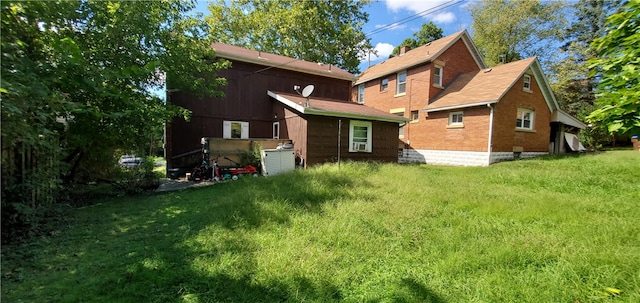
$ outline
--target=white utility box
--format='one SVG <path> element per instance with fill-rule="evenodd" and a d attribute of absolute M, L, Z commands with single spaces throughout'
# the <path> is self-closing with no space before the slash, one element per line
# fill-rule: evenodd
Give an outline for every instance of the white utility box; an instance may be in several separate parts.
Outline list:
<path fill-rule="evenodd" d="M 289 171 L 293 171 L 295 168 L 295 154 L 294 150 L 290 149 L 266 149 L 261 151 L 261 158 L 262 174 L 265 176 L 270 176 Z"/>

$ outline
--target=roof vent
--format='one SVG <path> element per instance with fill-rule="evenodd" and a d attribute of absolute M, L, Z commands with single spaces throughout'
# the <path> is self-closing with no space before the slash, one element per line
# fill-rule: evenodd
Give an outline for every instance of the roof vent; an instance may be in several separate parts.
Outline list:
<path fill-rule="evenodd" d="M 484 73 L 488 73 L 492 71 L 492 69 L 490 68 L 487 69 L 486 70 L 485 68 Z"/>

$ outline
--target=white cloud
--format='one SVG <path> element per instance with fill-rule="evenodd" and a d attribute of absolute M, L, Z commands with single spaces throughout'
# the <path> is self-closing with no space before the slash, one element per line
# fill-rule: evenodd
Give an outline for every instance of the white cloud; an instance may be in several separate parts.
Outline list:
<path fill-rule="evenodd" d="M 388 30 L 398 30 L 405 29 L 407 26 L 404 24 L 400 24 L 396 22 L 396 23 L 391 24 L 387 25 L 382 24 L 376 25 L 375 26 L 376 29 L 382 28 L 386 28 Z"/>
<path fill-rule="evenodd" d="M 370 54 L 370 58 L 369 56 L 365 54 L 366 55 L 360 57 L 361 62 L 366 62 L 370 60 L 372 62 L 382 60 L 386 60 L 394 49 L 394 47 L 392 44 L 380 42 L 375 45 L 374 50 L 375 51 Z"/>
<path fill-rule="evenodd" d="M 397 12 L 404 9 L 411 11 L 415 13 L 421 12 L 426 10 L 431 9 L 449 1 L 450 0 L 385 0 L 387 8 L 394 12 Z"/>
<path fill-rule="evenodd" d="M 450 0 L 385 0 L 386 7 L 393 12 L 398 12 L 402 10 L 407 10 L 415 14 L 424 12 L 428 10 L 437 9 L 442 6 L 446 6 L 447 2 L 450 2 Z M 435 15 L 431 13 L 423 17 L 428 18 L 437 23 L 442 23 L 446 24 L 451 23 L 456 20 L 456 16 L 451 12 L 436 12 Z"/>
<path fill-rule="evenodd" d="M 374 49 L 377 51 L 377 58 L 383 58 L 385 59 L 389 57 L 389 56 L 392 52 L 394 48 L 394 46 L 388 43 L 377 43 Z"/>
<path fill-rule="evenodd" d="M 375 61 L 387 59 L 392 52 L 394 48 L 393 44 L 379 42 L 381 43 L 377 43 L 374 49 L 376 53 L 376 54 L 371 53 L 371 61 Z"/>
<path fill-rule="evenodd" d="M 452 13 L 450 12 L 447 12 L 443 13 L 439 13 L 432 17 L 432 21 L 436 23 L 445 23 L 443 24 L 451 23 L 456 20 L 456 16 Z"/>

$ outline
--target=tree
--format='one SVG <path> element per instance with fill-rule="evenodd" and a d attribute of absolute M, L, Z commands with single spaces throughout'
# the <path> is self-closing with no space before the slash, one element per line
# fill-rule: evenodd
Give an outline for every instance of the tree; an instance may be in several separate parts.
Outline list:
<path fill-rule="evenodd" d="M 393 57 L 398 55 L 401 47 L 403 46 L 407 46 L 411 48 L 415 48 L 441 38 L 443 37 L 443 30 L 430 21 L 429 23 L 424 23 L 419 31 L 414 33 L 413 36 L 416 38 L 408 38 L 404 40 L 401 44 L 395 47 L 389 57 Z"/>
<path fill-rule="evenodd" d="M 620 1 L 606 0 L 581 0 L 568 7 L 568 15 L 574 16 L 569 26 L 563 32 L 564 42 L 557 55 L 557 59 L 550 67 L 550 83 L 560 107 L 568 113 L 582 120 L 594 110 L 595 95 L 594 90 L 597 84 L 597 78 L 589 75 L 587 61 L 595 57 L 595 53 L 589 46 L 594 39 L 605 35 L 605 25 L 606 17 L 620 6 Z M 581 133 L 581 138 L 588 147 L 597 148 L 602 144 L 607 142 L 610 138 L 602 127 L 591 127 Z"/>
<path fill-rule="evenodd" d="M 576 16 L 564 33 L 565 44 L 561 47 L 560 59 L 550 68 L 554 76 L 551 84 L 561 107 L 569 113 L 583 119 L 592 109 L 595 99 L 593 91 L 597 83 L 595 77 L 589 75 L 587 61 L 595 57 L 595 53 L 589 46 L 595 38 L 604 36 L 606 17 L 620 5 L 620 1 L 590 0 L 581 0 L 569 7 L 571 10 L 570 15 Z"/>
<path fill-rule="evenodd" d="M 640 0 L 631 0 L 622 6 L 618 11 L 607 18 L 606 26 L 607 34 L 603 37 L 595 39 L 590 46 L 597 56 L 589 61 L 589 68 L 593 69 L 590 75 L 600 77 L 596 92 L 597 99 L 596 104 L 597 108 L 587 118 L 590 123 L 605 125 L 610 133 L 615 133 L 635 135 L 640 134 L 640 47 Z"/>
<path fill-rule="evenodd" d="M 368 15 L 363 9 L 370 1 L 358 1 L 354 0 L 342 1 L 318 0 L 311 1 L 279 0 L 245 0 L 226 2 L 221 0 L 208 6 L 211 13 L 206 19 L 211 28 L 211 38 L 216 41 L 313 62 L 320 62 L 340 67 L 356 74 L 360 63 L 359 55 L 364 54 L 372 48 L 368 39 L 362 31 L 362 25 L 368 21 Z"/>
<path fill-rule="evenodd" d="M 560 29 L 564 28 L 564 17 L 560 12 L 563 4 L 559 2 L 551 2 L 543 3 L 539 0 L 484 0 L 470 4 L 469 8 L 473 21 L 473 40 L 489 66 L 516 61 L 526 57 L 537 56 L 543 65 L 549 57 L 548 53 L 554 49 L 549 47 L 553 43 L 560 33 Z"/>
<path fill-rule="evenodd" d="M 1 1 L 2 79 L 0 89 L 2 113 L 2 203 L 3 224 L 16 221 L 15 212 L 32 213 L 43 206 L 39 196 L 46 196 L 47 204 L 55 200 L 55 192 L 48 189 L 58 188 L 62 180 L 68 183 L 76 182 L 79 171 L 86 180 L 93 180 L 115 164 L 113 157 L 115 150 L 142 151 L 148 141 L 149 132 L 154 131 L 176 114 L 187 114 L 183 110 L 167 105 L 150 90 L 162 88 L 163 74 L 168 73 L 175 76 L 170 84 L 174 88 L 182 88 L 215 95 L 219 93 L 217 87 L 225 82 L 216 78 L 217 70 L 227 64 L 212 61 L 214 53 L 204 35 L 208 30 L 204 22 L 185 16 L 193 7 L 193 3 L 180 1 L 125 2 L 89 1 L 33 1 L 17 2 Z M 39 195 L 45 188 L 47 194 Z"/>

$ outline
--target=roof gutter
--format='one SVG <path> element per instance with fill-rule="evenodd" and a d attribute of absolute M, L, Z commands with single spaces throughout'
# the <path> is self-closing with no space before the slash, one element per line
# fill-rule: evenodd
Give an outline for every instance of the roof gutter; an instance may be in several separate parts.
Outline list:
<path fill-rule="evenodd" d="M 339 117 L 356 119 L 369 120 L 381 121 L 385 122 L 404 123 L 408 121 L 408 119 L 399 117 L 398 119 L 377 116 L 365 115 L 352 113 L 336 112 L 310 108 L 305 108 L 304 114 L 324 116 Z"/>
<path fill-rule="evenodd" d="M 470 107 L 483 106 L 488 106 L 493 104 L 498 103 L 498 100 L 493 100 L 491 101 L 486 101 L 467 104 L 462 104 L 442 107 L 429 109 L 423 109 L 422 111 L 427 113 L 434 112 L 451 110 Z"/>

